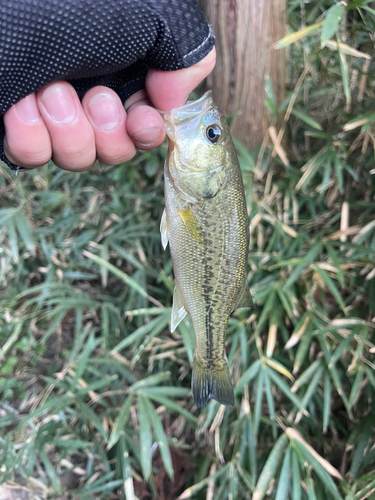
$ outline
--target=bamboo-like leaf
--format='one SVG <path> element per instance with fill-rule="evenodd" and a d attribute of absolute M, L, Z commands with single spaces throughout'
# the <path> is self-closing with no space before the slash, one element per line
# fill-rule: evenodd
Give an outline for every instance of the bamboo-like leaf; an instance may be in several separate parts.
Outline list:
<path fill-rule="evenodd" d="M 151 302 L 160 307 L 164 307 L 159 302 L 148 294 L 135 280 L 119 269 L 102 258 L 85 250 L 82 252 L 84 256 L 89 258 L 100 266 L 105 267 L 132 289 Z"/>
<path fill-rule="evenodd" d="M 292 458 L 292 500 L 301 500 L 302 496 L 302 490 L 301 483 L 300 470 L 298 457 L 293 449 Z"/>
<path fill-rule="evenodd" d="M 293 394 L 290 389 L 287 385 L 281 378 L 281 377 L 272 370 L 269 370 L 269 375 L 277 386 L 304 415 L 307 415 L 308 413 L 303 406 L 301 402 L 298 397 Z"/>
<path fill-rule="evenodd" d="M 182 415 L 190 424 L 195 425 L 197 421 L 196 417 L 186 410 L 184 408 L 168 398 L 163 396 L 155 391 L 147 392 L 148 397 L 158 403 L 165 406 L 170 411 L 178 413 Z M 142 391 L 145 392 L 147 391 Z"/>
<path fill-rule="evenodd" d="M 243 389 L 243 387 L 256 377 L 261 367 L 261 361 L 258 359 L 243 373 L 237 384 L 235 388 L 235 392 L 236 394 L 240 393 Z"/>
<path fill-rule="evenodd" d="M 132 392 L 136 392 L 145 389 L 153 390 L 153 386 L 157 386 L 157 385 L 170 379 L 170 372 L 163 372 L 159 373 L 154 374 L 156 375 L 151 375 L 147 377 L 145 377 L 141 380 L 138 381 L 133 384 L 132 385 L 130 389 Z"/>
<path fill-rule="evenodd" d="M 102 282 L 102 286 L 105 288 L 107 287 L 108 279 L 108 267 L 104 265 L 100 267 L 101 278 Z M 106 262 L 107 262 L 109 257 L 108 248 L 107 244 L 103 244 L 100 251 L 100 257 Z"/>
<path fill-rule="evenodd" d="M 370 494 L 375 493 L 375 480 L 371 481 L 371 482 L 358 492 L 356 494 L 353 498 L 353 500 L 364 500 L 369 499 L 371 498 Z"/>
<path fill-rule="evenodd" d="M 353 405 L 356 398 L 357 398 L 359 389 L 363 379 L 364 373 L 362 368 L 359 368 L 352 386 L 350 394 L 348 401 L 349 406 L 351 409 Z"/>
<path fill-rule="evenodd" d="M 18 245 L 17 236 L 14 224 L 12 218 L 10 218 L 8 224 L 8 232 L 9 244 L 10 248 L 13 258 L 14 262 L 18 263 L 19 255 L 19 250 Z"/>
<path fill-rule="evenodd" d="M 136 330 L 131 334 L 125 338 L 118 344 L 113 348 L 112 352 L 118 352 L 124 349 L 132 344 L 137 342 L 146 335 L 156 336 L 165 328 L 169 320 L 169 316 L 170 312 L 166 310 L 166 314 L 158 316 L 149 322 L 144 324 Z"/>
<path fill-rule="evenodd" d="M 321 34 L 321 45 L 324 47 L 326 43 L 336 32 L 345 10 L 345 6 L 342 4 L 336 4 L 331 7 L 327 12 Z"/>
<path fill-rule="evenodd" d="M 108 438 L 106 428 L 105 430 L 103 426 L 98 415 L 77 396 L 76 395 L 77 402 L 78 402 L 80 406 L 79 407 L 80 411 L 82 414 L 87 420 L 87 422 L 92 424 L 97 430 L 100 434 L 104 441 L 107 442 Z"/>
<path fill-rule="evenodd" d="M 61 494 L 62 490 L 61 489 L 60 482 L 56 474 L 55 468 L 52 465 L 47 455 L 43 449 L 40 449 L 39 452 L 40 457 L 42 461 L 44 468 L 51 482 L 54 489 L 57 494 Z"/>
<path fill-rule="evenodd" d="M 322 362 L 321 358 L 316 360 L 301 374 L 301 375 L 296 381 L 291 388 L 291 391 L 295 393 L 298 390 L 310 381 L 313 375 L 316 373 L 317 369 L 321 368 Z"/>
<path fill-rule="evenodd" d="M 371 56 L 367 54 L 357 50 L 341 42 L 338 42 L 331 40 L 325 42 L 326 46 L 333 50 L 338 50 L 344 55 L 348 55 L 360 58 L 369 59 L 371 59 Z"/>
<path fill-rule="evenodd" d="M 269 409 L 270 419 L 271 421 L 275 421 L 275 407 L 270 380 L 268 374 L 268 370 L 264 370 L 264 375 L 265 389 L 268 407 Z M 272 426 L 273 436 L 276 441 L 277 434 L 277 431 L 276 426 Z"/>
<path fill-rule="evenodd" d="M 28 221 L 26 217 L 22 211 L 18 210 L 14 215 L 13 220 L 18 231 L 28 251 L 34 252 L 35 248 L 34 241 L 33 242 L 32 232 Z"/>
<path fill-rule="evenodd" d="M 304 395 L 302 399 L 302 405 L 305 409 L 309 403 L 311 399 L 315 393 L 321 378 L 323 374 L 324 368 L 321 366 L 319 366 L 310 383 L 307 390 Z M 296 418 L 295 423 L 299 423 L 299 422 L 301 418 L 301 414 L 299 411 Z"/>
<path fill-rule="evenodd" d="M 265 369 L 264 370 L 263 366 L 259 373 L 257 381 L 256 389 L 254 415 L 254 432 L 256 436 L 258 434 L 259 426 L 261 415 L 261 410 L 263 397 L 264 377 L 265 377 L 264 373 Z"/>
<path fill-rule="evenodd" d="M 275 46 L 276 49 L 281 49 L 286 47 L 298 41 L 309 34 L 314 33 L 312 32 L 316 31 L 322 27 L 325 21 L 321 21 L 303 29 L 296 32 L 290 34 L 281 39 Z"/>
<path fill-rule="evenodd" d="M 226 464 L 225 466 L 221 467 L 213 474 L 208 476 L 208 477 L 192 486 L 186 489 L 176 500 L 185 500 L 193 497 L 197 493 L 203 489 L 209 482 L 217 479 L 222 476 L 225 476 L 231 464 Z"/>
<path fill-rule="evenodd" d="M 314 485 L 313 481 L 309 475 L 306 479 L 307 489 L 308 496 L 308 500 L 318 500 L 316 496 Z"/>
<path fill-rule="evenodd" d="M 132 401 L 132 395 L 129 395 L 126 400 L 125 405 L 124 403 L 115 423 L 108 441 L 107 448 L 108 450 L 112 448 L 119 440 L 121 435 L 124 431 L 125 426 L 130 414 L 131 405 Z"/>
<path fill-rule="evenodd" d="M 335 285 L 333 281 L 329 276 L 326 271 L 317 265 L 313 265 L 313 269 L 317 272 L 324 282 L 329 290 L 344 313 L 345 313 L 345 305 L 338 290 Z"/>
<path fill-rule="evenodd" d="M 148 418 L 153 428 L 165 469 L 169 477 L 173 480 L 174 473 L 171 456 L 169 448 L 168 441 L 161 423 L 159 417 L 156 413 L 153 406 L 147 398 L 144 398 L 144 402 L 146 407 L 148 411 Z"/>
<path fill-rule="evenodd" d="M 323 433 L 326 433 L 327 431 L 330 419 L 331 407 L 331 380 L 328 372 L 325 372 L 324 377 L 324 391 L 323 414 Z"/>
<path fill-rule="evenodd" d="M 288 427 L 285 432 L 288 437 L 294 444 L 298 443 L 302 445 L 302 449 L 305 456 L 313 457 L 316 462 L 327 472 L 331 475 L 341 480 L 342 480 L 342 477 L 338 470 L 331 465 L 327 460 L 322 457 L 309 445 L 298 431 L 292 428 Z M 337 488 L 334 490 L 337 491 Z"/>
<path fill-rule="evenodd" d="M 339 59 L 342 78 L 343 87 L 344 91 L 344 96 L 345 94 L 347 104 L 350 105 L 351 101 L 351 97 L 349 79 L 349 75 L 348 66 L 345 54 L 341 51 L 339 53 Z M 338 45 L 338 49 L 340 50 L 340 48 Z"/>
<path fill-rule="evenodd" d="M 131 470 L 131 465 L 129 457 L 129 454 L 124 436 L 120 436 L 120 440 L 121 450 L 123 462 L 123 472 L 124 486 L 125 496 L 126 500 L 135 500 L 135 496 L 133 479 L 131 474 L 132 468 Z"/>
<path fill-rule="evenodd" d="M 283 500 L 287 499 L 289 495 L 290 486 L 291 462 L 291 447 L 289 446 L 286 452 L 280 474 L 278 486 L 276 494 L 276 500 Z"/>
<path fill-rule="evenodd" d="M 315 120 L 309 116 L 297 109 L 293 108 L 292 113 L 295 116 L 313 128 L 318 130 L 322 130 L 322 126 Z"/>
<path fill-rule="evenodd" d="M 331 367 L 335 365 L 340 358 L 341 356 L 344 352 L 348 348 L 354 337 L 355 333 L 353 330 L 343 341 L 341 341 L 335 350 L 331 357 L 328 368 L 330 369 Z"/>
<path fill-rule="evenodd" d="M 151 428 L 148 411 L 148 408 L 145 401 L 146 398 L 143 396 L 138 396 L 139 426 L 140 452 L 140 459 L 142 470 L 143 475 L 146 480 L 148 479 L 151 473 L 151 462 L 152 454 L 151 456 L 152 435 Z"/>
<path fill-rule="evenodd" d="M 265 363 L 273 369 L 277 371 L 288 378 L 293 381 L 295 379 L 294 378 L 290 372 L 280 363 L 272 359 L 265 357 L 264 359 Z"/>
<path fill-rule="evenodd" d="M 92 333 L 88 338 L 85 346 L 80 356 L 77 361 L 77 366 L 72 384 L 73 386 L 77 384 L 78 379 L 80 379 L 85 371 L 88 360 L 91 353 L 101 341 L 101 338 L 95 339 Z"/>
<path fill-rule="evenodd" d="M 373 419 L 367 419 L 361 429 L 359 438 L 353 457 L 350 469 L 350 473 L 353 478 L 356 478 L 362 462 L 364 455 L 365 450 L 370 439 L 372 434 L 372 428 L 374 424 Z"/>
<path fill-rule="evenodd" d="M 347 397 L 346 396 L 340 377 L 334 365 L 332 365 L 329 369 L 332 379 L 333 382 L 337 391 L 341 398 L 349 414 L 350 414 L 350 409 Z"/>
<path fill-rule="evenodd" d="M 255 488 L 253 495 L 252 500 L 263 500 L 267 492 L 271 480 L 275 478 L 277 473 L 279 464 L 280 464 L 286 448 L 288 441 L 286 434 L 282 434 L 279 438 L 275 444 L 263 468 Z"/>
<path fill-rule="evenodd" d="M 256 442 L 256 438 L 251 418 L 247 417 L 247 425 L 246 425 L 248 445 L 249 450 L 250 470 L 252 477 L 253 482 L 255 482 L 257 478 L 257 465 Z"/>

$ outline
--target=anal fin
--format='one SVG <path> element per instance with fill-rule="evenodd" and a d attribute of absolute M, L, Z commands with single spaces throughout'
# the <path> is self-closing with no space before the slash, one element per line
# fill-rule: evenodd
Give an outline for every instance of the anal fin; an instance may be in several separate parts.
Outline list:
<path fill-rule="evenodd" d="M 168 244 L 169 240 L 169 225 L 168 218 L 165 207 L 164 209 L 161 220 L 160 227 L 161 238 L 163 249 L 165 250 Z"/>
<path fill-rule="evenodd" d="M 234 310 L 238 308 L 244 307 L 248 307 L 249 308 L 254 306 L 254 305 L 250 292 L 249 286 L 248 286 L 246 278 L 245 277 L 243 286 L 237 298 L 234 308 Z"/>
<path fill-rule="evenodd" d="M 176 283 L 174 290 L 173 297 L 173 302 L 171 318 L 171 331 L 172 334 L 179 324 L 185 317 L 187 313 L 185 306 L 183 302 L 182 296 Z"/>

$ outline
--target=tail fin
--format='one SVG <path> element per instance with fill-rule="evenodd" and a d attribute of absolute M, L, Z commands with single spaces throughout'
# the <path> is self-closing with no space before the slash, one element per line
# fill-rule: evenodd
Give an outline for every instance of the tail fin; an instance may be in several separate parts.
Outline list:
<path fill-rule="evenodd" d="M 223 367 L 220 369 L 213 367 L 209 369 L 204 367 L 194 358 L 193 364 L 192 383 L 192 392 L 195 404 L 198 408 L 204 406 L 211 397 L 221 404 L 232 406 L 234 405 L 234 394 L 227 363 L 223 363 Z"/>

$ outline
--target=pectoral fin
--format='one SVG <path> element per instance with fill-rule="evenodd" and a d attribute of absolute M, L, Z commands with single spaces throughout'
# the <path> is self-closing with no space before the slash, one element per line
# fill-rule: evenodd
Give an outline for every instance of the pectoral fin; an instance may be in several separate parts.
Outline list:
<path fill-rule="evenodd" d="M 251 296 L 249 287 L 248 286 L 247 281 L 245 278 L 244 281 L 243 287 L 241 291 L 238 296 L 234 309 L 234 310 L 238 308 L 245 307 L 253 307 L 254 304 Z"/>
<path fill-rule="evenodd" d="M 177 284 L 174 289 L 173 300 L 172 312 L 171 317 L 171 332 L 173 333 L 179 324 L 186 316 L 187 312 L 184 305 L 182 297 Z"/>
<path fill-rule="evenodd" d="M 161 238 L 163 249 L 165 250 L 168 244 L 169 240 L 169 228 L 168 217 L 165 208 L 164 209 L 161 220 L 160 227 Z"/>
<path fill-rule="evenodd" d="M 188 206 L 182 210 L 177 208 L 178 213 L 180 216 L 186 228 L 192 237 L 199 243 L 203 244 L 203 236 L 201 228 L 195 215 L 191 208 Z"/>

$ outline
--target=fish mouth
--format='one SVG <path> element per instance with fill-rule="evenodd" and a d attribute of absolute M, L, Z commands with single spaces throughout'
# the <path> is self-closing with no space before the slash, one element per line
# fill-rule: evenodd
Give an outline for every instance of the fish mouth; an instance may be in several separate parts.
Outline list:
<path fill-rule="evenodd" d="M 187 121 L 205 114 L 212 104 L 213 104 L 212 91 L 210 90 L 205 93 L 197 100 L 187 101 L 186 104 L 180 107 L 172 109 L 170 112 L 158 110 L 164 120 L 166 133 L 170 141 L 175 145 L 175 138 L 174 129 L 176 125 L 180 125 Z"/>

